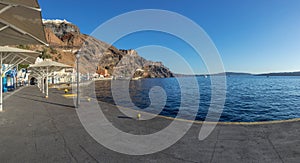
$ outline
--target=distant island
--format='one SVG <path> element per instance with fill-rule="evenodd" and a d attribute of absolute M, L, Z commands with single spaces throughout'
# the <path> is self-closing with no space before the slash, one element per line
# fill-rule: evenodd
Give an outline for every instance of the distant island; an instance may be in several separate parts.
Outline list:
<path fill-rule="evenodd" d="M 228 72 L 212 74 L 197 74 L 193 75 L 189 74 L 173 74 L 177 77 L 184 77 L 195 76 L 199 77 L 204 76 L 202 77 L 209 76 L 225 76 L 223 75 L 230 76 L 300 76 L 300 71 L 296 72 L 288 72 L 272 73 L 255 74 L 239 72 Z"/>
<path fill-rule="evenodd" d="M 247 76 L 252 75 L 254 74 L 239 72 L 226 72 L 222 73 L 212 74 L 214 76 L 224 76 L 222 75 L 231 76 Z"/>
<path fill-rule="evenodd" d="M 259 74 L 255 76 L 300 76 L 300 72 L 281 72 L 279 73 L 273 73 Z"/>

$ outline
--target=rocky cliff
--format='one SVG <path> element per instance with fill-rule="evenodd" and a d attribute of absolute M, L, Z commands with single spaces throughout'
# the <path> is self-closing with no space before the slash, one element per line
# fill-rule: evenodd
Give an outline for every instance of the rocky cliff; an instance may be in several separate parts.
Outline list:
<path fill-rule="evenodd" d="M 117 77 L 128 78 L 132 78 L 130 77 L 137 78 L 161 78 L 172 77 L 174 76 L 172 72 L 160 62 L 155 62 L 149 61 L 139 56 L 137 52 L 134 50 L 120 50 L 124 55 L 119 57 L 119 60 L 112 70 L 114 70 L 112 74 Z M 101 59 L 101 62 L 105 62 L 106 59 Z"/>
<path fill-rule="evenodd" d="M 47 41 L 50 43 L 50 47 L 39 46 L 31 47 L 31 49 L 40 50 L 46 50 L 52 59 L 75 67 L 75 54 L 79 52 L 82 56 L 80 61 L 81 65 L 80 71 L 83 73 L 91 73 L 94 71 L 106 76 L 112 76 L 116 78 L 130 78 L 134 77 L 145 78 L 158 78 L 173 77 L 173 73 L 166 67 L 162 63 L 149 61 L 139 56 L 135 50 L 122 50 L 87 35 L 81 33 L 79 28 L 75 25 L 64 20 L 44 20 L 45 29 Z"/>

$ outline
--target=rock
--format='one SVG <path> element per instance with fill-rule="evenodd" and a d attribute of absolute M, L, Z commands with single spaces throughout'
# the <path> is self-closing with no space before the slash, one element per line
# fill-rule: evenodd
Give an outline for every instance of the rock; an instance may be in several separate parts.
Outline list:
<path fill-rule="evenodd" d="M 173 73 L 160 62 L 155 62 L 149 61 L 145 59 L 138 55 L 138 53 L 134 50 L 119 50 L 118 52 L 114 51 L 114 53 L 105 53 L 102 57 L 100 65 L 106 65 L 106 67 L 112 75 L 116 78 L 128 79 L 135 78 L 159 78 L 174 77 Z"/>
<path fill-rule="evenodd" d="M 80 34 L 80 31 L 78 27 L 64 20 L 65 21 L 53 20 L 44 20 L 45 29 L 46 28 L 51 29 L 55 35 L 59 38 L 61 38 L 65 36 L 67 34 L 71 33 L 75 33 Z"/>
<path fill-rule="evenodd" d="M 117 48 L 90 36 L 81 33 L 79 28 L 75 25 L 65 20 L 44 20 L 45 30 L 47 40 L 51 47 L 39 46 L 32 46 L 30 50 L 42 50 L 46 49 L 50 54 L 53 60 L 76 67 L 75 66 L 75 60 L 76 62 L 75 54 L 80 50 L 81 57 L 80 64 L 81 69 L 80 70 L 81 73 L 103 73 L 102 76 L 113 76 L 116 78 L 124 78 L 128 79 L 136 77 L 142 78 L 173 77 L 173 73 L 160 62 L 153 62 L 145 59 L 138 55 L 137 51 L 131 49 L 127 50 L 117 49 Z"/>

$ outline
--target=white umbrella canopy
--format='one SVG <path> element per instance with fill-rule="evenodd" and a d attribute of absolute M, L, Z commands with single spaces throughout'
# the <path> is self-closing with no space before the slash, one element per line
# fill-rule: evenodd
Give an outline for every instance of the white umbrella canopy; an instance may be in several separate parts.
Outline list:
<path fill-rule="evenodd" d="M 30 64 L 34 63 L 36 59 L 40 54 L 40 53 L 34 51 L 22 49 L 5 46 L 0 46 L 0 57 L 2 64 L 9 64 L 13 66 L 15 66 L 15 64 Z"/>
<path fill-rule="evenodd" d="M 0 0 L 0 46 L 7 45 L 16 45 L 35 44 L 39 44 L 48 45 L 46 40 L 44 28 L 41 17 L 41 10 L 37 1 L 38 0 Z M 24 64 L 32 62 L 32 56 L 38 55 L 31 53 L 23 51 L 23 52 L 18 51 L 15 49 L 11 51 L 7 51 L 6 47 L 1 49 L 3 50 L 0 54 L 0 68 L 0 112 L 3 111 L 2 106 L 2 64 L 4 63 L 11 64 L 12 62 L 13 65 L 22 63 Z"/>
<path fill-rule="evenodd" d="M 50 60 L 47 59 L 43 61 L 29 66 L 29 69 L 33 68 L 46 69 L 48 68 L 50 72 L 52 70 L 58 71 L 64 68 L 72 68 L 72 66 L 71 66 L 57 62 Z"/>
<path fill-rule="evenodd" d="M 0 112 L 3 111 L 3 107 L 2 102 L 3 104 L 2 93 L 2 74 L 4 74 L 8 71 L 14 67 L 19 64 L 27 64 L 34 63 L 36 58 L 41 54 L 38 53 L 33 51 L 16 48 L 9 47 L 5 46 L 6 47 L 0 46 Z M 8 64 L 9 66 L 4 69 L 2 68 L 2 64 Z"/>
<path fill-rule="evenodd" d="M 28 69 L 29 70 L 33 71 L 36 74 L 40 76 L 44 79 L 45 76 L 46 78 L 46 84 L 45 82 L 46 88 L 46 96 L 44 97 L 48 98 L 48 77 L 54 72 L 56 72 L 66 68 L 72 68 L 72 66 L 71 66 L 57 62 L 50 60 L 45 60 L 43 61 L 29 66 Z M 42 79 L 42 85 L 44 84 Z M 44 88 L 44 86 L 41 87 Z"/>
<path fill-rule="evenodd" d="M 38 0 L 0 0 L 0 45 L 9 45 L 38 44 L 42 44 L 47 45 L 47 43 L 41 17 L 41 10 L 37 1 Z"/>

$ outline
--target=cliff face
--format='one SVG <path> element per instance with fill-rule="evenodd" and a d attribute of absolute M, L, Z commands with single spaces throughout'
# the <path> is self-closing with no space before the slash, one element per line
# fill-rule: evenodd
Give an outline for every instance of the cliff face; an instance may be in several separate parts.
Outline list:
<path fill-rule="evenodd" d="M 124 55 L 120 58 L 118 63 L 115 65 L 113 74 L 115 77 L 126 78 L 132 78 L 130 77 L 137 78 L 159 78 L 174 77 L 173 73 L 166 67 L 160 62 L 155 62 L 149 61 L 139 56 L 137 52 L 134 50 L 120 50 Z"/>
<path fill-rule="evenodd" d="M 81 34 L 80 30 L 77 26 L 70 23 L 66 21 L 54 20 L 44 20 L 45 29 L 47 41 L 49 42 L 51 48 L 43 47 L 35 47 L 35 49 L 48 49 L 49 52 L 53 60 L 74 66 L 75 68 L 75 54 L 81 49 L 80 53 L 83 54 L 81 58 L 81 67 L 83 67 L 79 70 L 83 73 L 92 72 L 96 72 L 96 68 L 98 73 L 102 73 L 107 72 L 106 76 L 113 76 L 116 78 L 130 78 L 134 77 L 151 78 L 156 78 L 173 77 L 173 73 L 160 62 L 155 62 L 149 61 L 139 56 L 136 51 L 132 50 L 120 50 L 115 47 L 87 35 Z"/>
<path fill-rule="evenodd" d="M 71 47 L 69 48 L 75 47 L 79 48 L 83 45 L 84 41 L 88 38 L 88 36 L 81 34 L 79 28 L 76 26 L 66 21 L 54 20 L 44 20 L 45 30 L 47 40 L 50 44 L 51 46 L 64 48 Z"/>
<path fill-rule="evenodd" d="M 46 28 L 51 29 L 53 32 L 58 38 L 63 39 L 64 36 L 69 34 L 70 33 L 75 33 L 80 34 L 80 31 L 78 27 L 70 23 L 65 20 L 44 20 L 45 29 Z"/>

